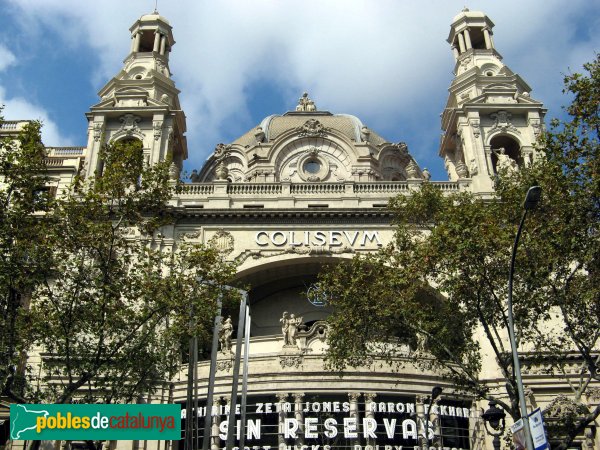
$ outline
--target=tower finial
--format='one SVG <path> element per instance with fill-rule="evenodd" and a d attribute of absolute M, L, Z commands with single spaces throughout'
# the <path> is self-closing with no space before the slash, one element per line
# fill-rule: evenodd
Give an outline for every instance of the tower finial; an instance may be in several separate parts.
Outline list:
<path fill-rule="evenodd" d="M 158 0 L 155 0 L 155 4 L 154 13 L 157 14 L 158 14 Z"/>

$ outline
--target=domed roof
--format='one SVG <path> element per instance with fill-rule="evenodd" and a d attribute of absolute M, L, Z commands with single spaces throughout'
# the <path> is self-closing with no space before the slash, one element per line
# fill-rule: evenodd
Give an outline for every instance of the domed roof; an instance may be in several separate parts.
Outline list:
<path fill-rule="evenodd" d="M 482 12 L 478 11 L 471 11 L 467 8 L 465 7 L 461 12 L 454 17 L 453 22 L 456 22 L 463 18 L 463 17 L 468 18 L 484 18 L 485 16 L 486 15 Z"/>
<path fill-rule="evenodd" d="M 428 173 L 422 172 L 410 154 L 405 143 L 391 143 L 367 127 L 357 117 L 347 114 L 333 114 L 327 111 L 319 111 L 313 101 L 304 93 L 295 109 L 284 114 L 268 116 L 256 126 L 230 144 L 219 144 L 209 157 L 199 173 L 194 175 L 193 182 L 207 182 L 227 179 L 233 182 L 263 183 L 285 181 L 294 183 L 311 182 L 340 182 L 345 180 L 364 181 L 384 180 L 389 181 L 424 178 Z"/>
<path fill-rule="evenodd" d="M 159 20 L 165 23 L 165 24 L 170 25 L 169 21 L 163 16 L 161 16 L 156 9 L 153 13 L 144 15 L 139 18 L 140 22 L 148 21 L 152 21 Z"/>
<path fill-rule="evenodd" d="M 265 141 L 267 142 L 276 140 L 280 136 L 289 130 L 293 130 L 303 126 L 308 121 L 312 119 L 317 120 L 325 128 L 335 133 L 341 134 L 351 141 L 358 142 L 368 141 L 376 146 L 387 141 L 369 129 L 367 134 L 361 133 L 366 128 L 360 120 L 355 116 L 347 114 L 333 114 L 323 111 L 309 113 L 303 112 L 288 112 L 282 115 L 272 115 L 267 117 L 256 127 L 252 129 L 233 142 L 235 144 L 246 146 L 254 143 L 257 130 L 259 127 L 265 134 Z"/>

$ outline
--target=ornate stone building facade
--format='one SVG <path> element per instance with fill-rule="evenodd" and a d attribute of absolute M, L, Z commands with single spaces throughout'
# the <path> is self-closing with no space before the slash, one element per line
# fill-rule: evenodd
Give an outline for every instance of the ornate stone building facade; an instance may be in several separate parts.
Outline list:
<path fill-rule="evenodd" d="M 492 21 L 482 13 L 465 10 L 454 18 L 448 39 L 456 60 L 447 106 L 442 113 L 443 134 L 438 153 L 445 163 L 449 180 L 437 181 L 412 157 L 405 142 L 392 143 L 364 125 L 358 117 L 320 110 L 306 92 L 292 111 L 268 117 L 233 142 L 217 146 L 202 168 L 192 172 L 191 180 L 170 203 L 181 212 L 177 223 L 163 230 L 161 245 L 174 249 L 181 240 L 215 245 L 223 254 L 239 263 L 238 282 L 250 286 L 251 332 L 249 366 L 249 418 L 255 424 L 246 441 L 251 446 L 329 445 L 333 448 L 402 445 L 420 445 L 414 428 L 428 407 L 425 399 L 438 384 L 451 393 L 453 388 L 435 374 L 407 367 L 398 373 L 372 360 L 341 378 L 325 369 L 323 359 L 328 330 L 323 321 L 330 312 L 326 306 L 309 303 L 302 293 L 311 288 L 322 265 L 380 248 L 391 240 L 390 214 L 385 208 L 390 197 L 417 189 L 424 183 L 431 183 L 444 192 L 467 191 L 486 197 L 493 191 L 493 178 L 500 166 L 515 170 L 535 159 L 533 144 L 543 126 L 545 108 L 530 96 L 531 87 L 504 64 L 493 42 Z M 156 13 L 143 16 L 131 27 L 132 45 L 121 71 L 98 92 L 102 100 L 88 111 L 88 142 L 84 148 L 49 148 L 48 160 L 54 189 L 66 188 L 77 171 L 92 173 L 102 166 L 97 153 L 105 141 L 135 138 L 142 141 L 147 165 L 172 157 L 171 177 L 178 178 L 187 154 L 185 117 L 169 69 L 169 54 L 175 42 L 168 20 Z M 482 406 L 452 395 L 442 397 L 430 413 L 438 431 L 431 441 L 436 447 L 489 449 L 480 414 Z M 232 323 L 226 321 L 222 331 L 215 386 L 217 412 L 224 412 L 233 376 Z M 148 400 L 186 403 L 187 369 L 184 365 L 169 389 Z M 529 376 L 526 381 L 540 404 L 555 395 L 556 387 L 541 377 Z M 208 361 L 199 362 L 200 404 L 204 409 L 209 365 Z M 218 437 L 223 414 L 213 417 L 212 448 L 222 448 L 225 442 Z M 147 442 L 143 448 L 181 448 L 180 443 Z M 18 130 L 19 122 L 5 122 L 1 131 L 7 133 Z M 592 432 L 584 448 L 594 448 Z M 492 383 L 496 374 L 486 372 Z M 129 444 L 119 443 L 118 448 L 129 448 Z"/>

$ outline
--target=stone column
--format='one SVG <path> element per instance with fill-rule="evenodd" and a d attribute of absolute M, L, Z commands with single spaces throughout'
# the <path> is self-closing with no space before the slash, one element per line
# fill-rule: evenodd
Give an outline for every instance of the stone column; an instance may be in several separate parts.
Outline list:
<path fill-rule="evenodd" d="M 489 38 L 491 43 L 491 47 L 492 49 L 495 48 L 493 37 L 493 33 L 492 30 L 489 30 Z"/>
<path fill-rule="evenodd" d="M 287 417 L 287 413 L 283 407 L 288 403 L 287 401 L 289 394 L 287 393 L 277 393 L 277 397 L 279 405 L 278 422 L 278 445 L 280 449 L 285 448 L 284 425 L 285 420 Z"/>
<path fill-rule="evenodd" d="M 459 51 L 456 46 L 457 45 L 452 45 L 451 47 L 455 60 L 458 60 L 459 55 L 460 55 Z"/>
<path fill-rule="evenodd" d="M 485 151 L 488 175 L 492 177 L 496 174 L 494 174 L 494 169 L 492 160 L 491 155 L 491 149 L 486 147 Z"/>
<path fill-rule="evenodd" d="M 296 440 L 295 444 L 300 446 L 304 444 L 304 422 L 303 407 L 303 403 L 304 393 L 294 393 L 293 395 L 295 403 L 294 414 L 295 418 L 298 422 L 300 424 L 299 429 L 298 437 Z"/>
<path fill-rule="evenodd" d="M 349 404 L 349 417 L 356 419 L 357 430 L 357 434 L 359 431 L 359 419 L 358 400 L 361 395 L 361 392 L 350 392 L 348 394 L 350 406 Z M 350 442 L 358 444 L 358 438 Z"/>
<path fill-rule="evenodd" d="M 458 41 L 459 45 L 460 53 L 464 53 L 466 51 L 464 38 L 462 34 L 463 33 L 458 33 Z"/>
<path fill-rule="evenodd" d="M 135 36 L 136 36 L 135 34 L 131 36 L 131 43 L 130 52 L 134 52 L 135 50 L 135 43 L 136 41 Z"/>
<path fill-rule="evenodd" d="M 375 419 L 375 415 L 370 406 L 373 401 L 374 403 L 375 397 L 378 395 L 375 393 L 366 393 L 364 394 L 365 402 L 365 418 L 371 419 Z M 374 446 L 375 445 L 375 441 L 371 438 L 367 438 L 367 440 L 366 444 Z"/>
<path fill-rule="evenodd" d="M 442 437 L 441 436 L 441 418 L 439 414 L 439 405 L 438 403 L 440 399 L 439 398 L 433 401 L 432 410 L 430 414 L 430 420 L 433 425 L 433 428 L 435 436 L 431 443 L 430 441 L 430 446 L 440 447 L 442 442 L 441 441 Z"/>
<path fill-rule="evenodd" d="M 423 434 L 427 430 L 426 423 L 426 416 L 424 408 L 424 399 L 422 395 L 417 395 L 415 399 L 415 408 L 417 428 L 418 438 L 418 445 L 422 448 L 426 448 L 427 442 Z"/>
<path fill-rule="evenodd" d="M 167 40 L 166 36 L 162 35 L 161 37 L 160 44 L 160 54 L 163 55 L 165 54 L 166 46 L 166 40 Z"/>
<path fill-rule="evenodd" d="M 470 33 L 468 29 L 465 29 L 463 33 L 464 33 L 466 48 L 468 50 L 472 48 L 472 45 L 470 37 Z"/>
<path fill-rule="evenodd" d="M 206 414 L 211 414 L 212 420 L 211 430 L 210 447 L 211 450 L 220 450 L 221 448 L 220 439 L 219 435 L 220 431 L 219 427 L 221 422 L 221 417 L 219 414 L 219 408 L 221 404 L 221 399 L 217 397 L 214 397 L 213 402 L 213 406 L 216 407 L 216 414 L 212 416 L 212 408 L 207 408 Z"/>
<path fill-rule="evenodd" d="M 485 27 L 483 28 L 483 32 L 485 43 L 486 49 L 491 49 L 493 48 L 492 43 L 490 37 L 489 28 Z"/>
<path fill-rule="evenodd" d="M 155 33 L 155 36 L 153 48 L 153 52 L 158 52 L 159 50 L 161 35 L 157 30 Z"/>
<path fill-rule="evenodd" d="M 141 34 L 140 32 L 136 32 L 134 35 L 134 42 L 133 51 L 135 52 L 139 52 L 140 44 L 140 40 Z"/>

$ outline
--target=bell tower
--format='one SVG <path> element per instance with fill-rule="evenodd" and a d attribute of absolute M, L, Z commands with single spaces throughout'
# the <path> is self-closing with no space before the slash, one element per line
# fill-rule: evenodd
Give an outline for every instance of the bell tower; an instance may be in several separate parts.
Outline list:
<path fill-rule="evenodd" d="M 531 88 L 519 75 L 512 72 L 502 61 L 502 57 L 495 48 L 492 31 L 494 24 L 484 13 L 465 9 L 453 19 L 448 40 L 455 58 L 454 78 L 450 86 L 447 104 L 442 115 L 442 135 L 439 153 L 444 159 L 449 178 L 453 181 L 462 180 L 471 185 L 472 191 L 484 195 L 492 192 L 496 175 L 503 170 L 515 170 L 532 162 L 535 155 L 533 146 L 542 129 L 545 111 L 541 102 L 534 100 L 530 95 Z"/>
<path fill-rule="evenodd" d="M 143 144 L 145 164 L 154 164 L 168 158 L 172 159 L 171 172 L 172 178 L 178 178 L 183 162 L 187 157 L 186 126 L 185 114 L 181 109 L 178 95 L 179 91 L 172 80 L 169 65 L 169 56 L 171 49 L 175 43 L 170 23 L 155 10 L 152 14 L 144 15 L 131 26 L 131 43 L 130 52 L 123 62 L 123 69 L 98 92 L 102 100 L 92 107 L 86 115 L 88 119 L 88 149 L 86 163 L 86 172 L 91 175 L 102 166 L 97 156 L 103 143 L 125 139 L 139 139 Z"/>

